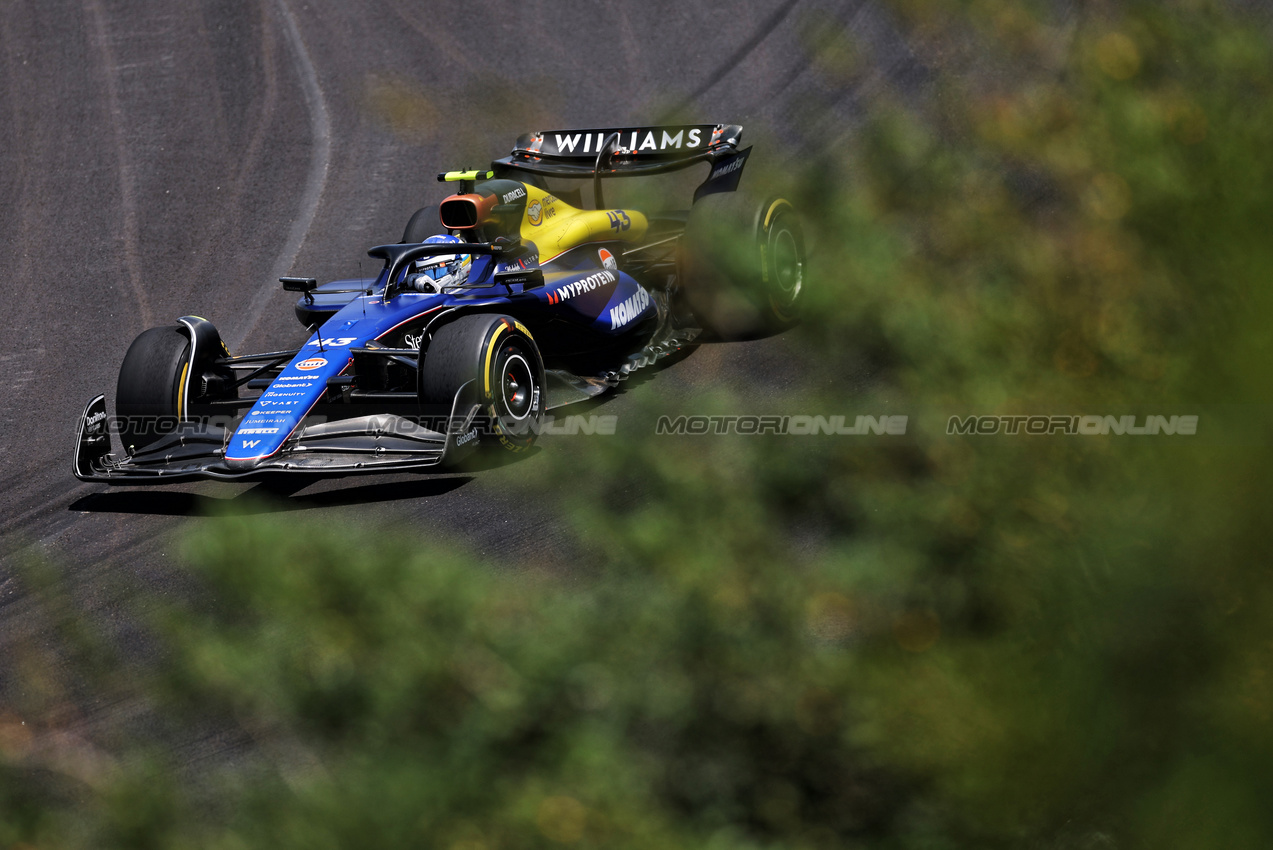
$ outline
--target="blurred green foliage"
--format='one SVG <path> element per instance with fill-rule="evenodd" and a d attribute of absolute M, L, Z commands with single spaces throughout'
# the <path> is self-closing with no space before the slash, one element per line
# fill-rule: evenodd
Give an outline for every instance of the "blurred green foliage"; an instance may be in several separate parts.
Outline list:
<path fill-rule="evenodd" d="M 27 701 L 0 712 L 0 846 L 185 847 L 877 847 L 1200 848 L 1272 846 L 1273 608 L 1263 516 L 1270 504 L 1268 279 L 1273 273 L 1273 43 L 1259 20 L 1203 0 L 1090 5 L 1064 21 L 1020 2 L 895 2 L 890 7 L 918 55 L 943 58 L 932 98 L 874 85 L 867 122 L 805 173 L 795 193 L 814 233 L 808 316 L 789 347 L 806 379 L 789 391 L 791 412 L 913 414 L 907 438 L 655 436 L 664 401 L 647 401 L 649 428 L 542 452 L 524 467 L 527 499 L 545 501 L 577 557 L 568 581 L 532 562 L 512 575 L 425 537 L 221 519 L 189 540 L 188 558 L 205 588 L 201 605 L 160 605 L 158 662 L 127 662 L 94 645 L 54 584 L 32 582 L 64 641 L 57 662 L 29 647 Z M 230 763 L 175 772 L 163 747 L 118 739 L 103 749 L 56 737 L 58 707 L 76 701 L 69 670 L 98 690 L 143 703 L 162 728 L 198 723 L 239 730 L 247 743 Z M 1200 414 L 1197 437 L 947 436 L 944 417 L 962 414 Z M 850 86 L 872 66 L 865 47 L 833 28 L 812 26 L 806 39 L 812 65 L 833 84 Z M 690 412 L 749 413 L 747 390 L 724 382 Z M 874 376 L 861 391 L 844 385 L 865 364 Z"/>

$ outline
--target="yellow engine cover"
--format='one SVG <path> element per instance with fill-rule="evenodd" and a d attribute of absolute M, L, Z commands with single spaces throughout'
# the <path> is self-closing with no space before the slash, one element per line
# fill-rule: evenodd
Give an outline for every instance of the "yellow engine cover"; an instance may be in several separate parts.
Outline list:
<path fill-rule="evenodd" d="M 584 243 L 610 241 L 639 241 L 648 230 L 648 219 L 639 211 L 618 209 L 589 211 L 576 208 L 540 189 L 527 185 L 528 198 L 520 232 L 523 241 L 534 242 L 539 251 L 541 264 L 548 262 L 565 252 Z"/>

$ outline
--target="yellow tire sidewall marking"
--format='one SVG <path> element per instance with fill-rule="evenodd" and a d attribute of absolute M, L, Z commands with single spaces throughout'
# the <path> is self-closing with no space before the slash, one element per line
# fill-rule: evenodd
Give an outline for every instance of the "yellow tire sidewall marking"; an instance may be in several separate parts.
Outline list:
<path fill-rule="evenodd" d="M 771 222 L 773 215 L 781 205 L 791 206 L 789 202 L 786 199 L 780 198 L 772 202 L 767 211 L 764 220 L 763 226 L 767 229 Z"/>
<path fill-rule="evenodd" d="M 187 376 L 190 364 L 188 359 L 183 365 L 181 374 L 177 390 L 177 416 L 184 419 L 184 398 Z"/>
<path fill-rule="evenodd" d="M 502 320 L 489 342 L 484 363 L 484 391 L 486 396 L 490 398 L 491 390 L 491 370 L 493 353 L 500 336 L 508 329 L 508 325 Z"/>

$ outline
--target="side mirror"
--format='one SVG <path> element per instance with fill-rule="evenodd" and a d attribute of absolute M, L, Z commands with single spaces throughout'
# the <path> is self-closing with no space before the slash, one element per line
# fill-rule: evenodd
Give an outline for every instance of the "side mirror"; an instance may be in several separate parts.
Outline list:
<path fill-rule="evenodd" d="M 289 277 L 278 278 L 282 284 L 285 291 L 302 292 L 308 303 L 313 303 L 313 292 L 317 287 L 317 281 L 313 278 Z"/>
<path fill-rule="evenodd" d="M 493 277 L 495 285 L 504 285 L 511 288 L 512 284 L 520 284 L 526 290 L 539 287 L 544 285 L 544 278 L 542 270 L 538 268 L 531 269 L 514 269 L 495 273 Z"/>

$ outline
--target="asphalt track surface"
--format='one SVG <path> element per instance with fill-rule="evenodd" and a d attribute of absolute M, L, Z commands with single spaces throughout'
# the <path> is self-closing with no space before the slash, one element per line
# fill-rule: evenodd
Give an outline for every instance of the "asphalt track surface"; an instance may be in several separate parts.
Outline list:
<path fill-rule="evenodd" d="M 161 593 L 185 587 L 173 543 L 214 506 L 248 505 L 257 485 L 207 482 L 128 490 L 77 482 L 70 473 L 75 423 L 85 402 L 98 391 L 113 396 L 118 367 L 131 340 L 144 329 L 193 313 L 213 320 L 235 351 L 276 350 L 306 337 L 276 279 L 291 272 L 329 280 L 376 270 L 365 249 L 398 239 L 410 213 L 444 194 L 432 177 L 438 170 L 482 164 L 506 153 L 519 133 L 535 129 L 643 125 L 671 107 L 696 120 L 735 123 L 769 132 L 790 156 L 810 153 L 852 132 L 861 88 L 890 82 L 922 90 L 930 71 L 895 33 L 886 15 L 870 3 L 773 0 L 722 3 L 420 2 L 413 0 L 197 0 L 176 4 L 107 0 L 9 0 L 0 13 L 0 276 L 5 316 L 0 325 L 0 534 L 0 648 L 41 628 L 12 572 L 12 559 L 33 550 L 61 567 L 85 610 L 113 619 L 120 577 Z M 533 561 L 570 570 L 569 553 L 556 548 L 550 494 L 531 511 L 505 494 L 532 458 L 468 475 L 327 479 L 278 495 L 267 509 L 329 523 L 369 516 L 456 541 L 493 565 L 513 568 Z M 758 409 L 802 375 L 788 363 L 801 342 L 798 329 L 780 338 L 705 348 L 611 400 L 602 411 L 622 417 L 635 397 L 664 397 L 682 404 L 719 380 L 745 380 Z M 872 45 L 873 68 L 848 89 L 827 81 L 802 45 L 810 28 L 841 26 Z M 573 437 L 543 437 L 540 455 L 568 450 Z"/>

